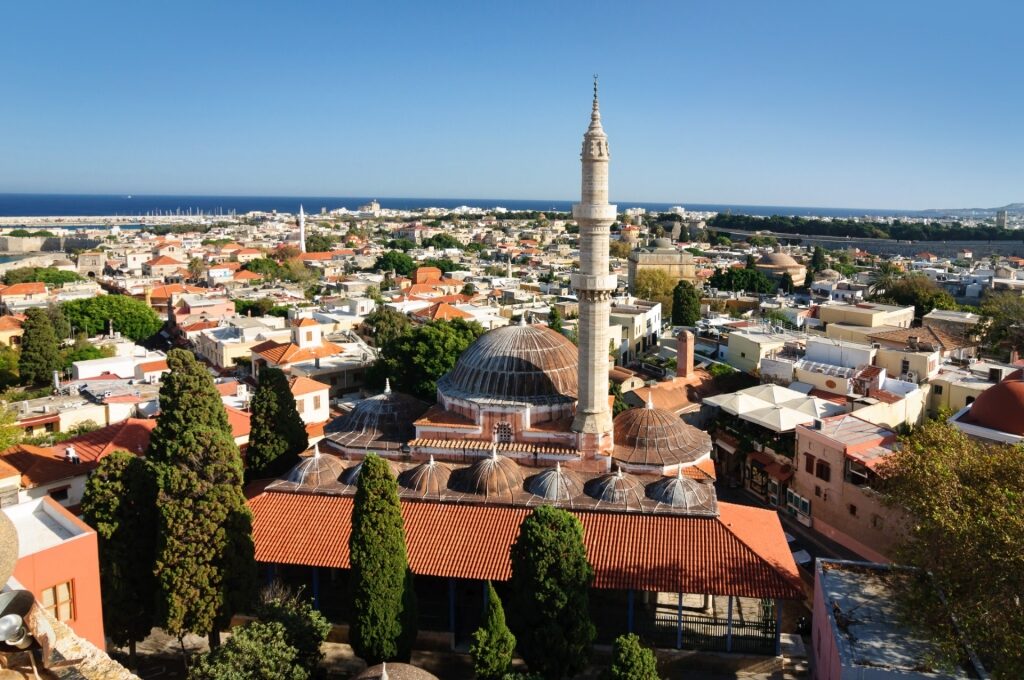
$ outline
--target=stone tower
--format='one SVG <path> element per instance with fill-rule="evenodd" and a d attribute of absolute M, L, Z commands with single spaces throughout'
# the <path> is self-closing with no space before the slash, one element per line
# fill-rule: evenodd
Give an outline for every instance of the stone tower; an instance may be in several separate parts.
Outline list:
<path fill-rule="evenodd" d="M 616 206 L 608 204 L 608 173 L 610 156 L 607 137 L 601 126 L 596 78 L 590 125 L 584 136 L 581 155 L 582 167 L 581 201 L 573 206 L 573 215 L 580 228 L 580 272 L 572 275 L 572 285 L 579 299 L 579 398 L 572 430 L 578 434 L 578 448 L 585 457 L 609 450 L 613 444 L 612 412 L 608 402 L 609 324 L 610 299 L 617 286 L 617 278 L 609 273 L 609 252 L 610 226 L 616 218 Z"/>

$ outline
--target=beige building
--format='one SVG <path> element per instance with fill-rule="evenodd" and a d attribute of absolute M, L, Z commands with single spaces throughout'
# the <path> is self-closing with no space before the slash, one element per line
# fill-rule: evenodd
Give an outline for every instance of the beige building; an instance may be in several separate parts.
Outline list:
<path fill-rule="evenodd" d="M 784 348 L 787 342 L 793 342 L 797 340 L 795 336 L 785 333 L 777 333 L 765 328 L 752 327 L 729 332 L 726 356 L 726 362 L 737 369 L 750 374 L 756 374 L 763 358 L 777 353 Z"/>
<path fill-rule="evenodd" d="M 880 347 L 877 351 L 874 362 L 875 365 L 886 369 L 887 374 L 897 379 L 920 384 L 929 380 L 938 374 L 940 363 L 940 355 L 938 351 L 916 350 L 910 348 L 898 349 L 886 347 Z"/>
<path fill-rule="evenodd" d="M 629 291 L 633 294 L 637 274 L 642 271 L 649 270 L 658 270 L 665 271 L 674 281 L 685 280 L 696 285 L 700 282 L 696 273 L 698 268 L 694 256 L 689 252 L 677 249 L 670 239 L 664 238 L 654 239 L 650 246 L 637 249 L 631 252 L 628 258 L 628 281 Z"/>
<path fill-rule="evenodd" d="M 928 405 L 928 413 L 933 416 L 944 410 L 956 413 L 974 402 L 984 392 L 996 383 L 986 377 L 979 376 L 966 369 L 954 369 L 942 368 L 930 382 L 931 387 Z"/>
<path fill-rule="evenodd" d="M 787 493 L 786 506 L 802 523 L 871 561 L 888 562 L 896 543 L 900 537 L 904 518 L 901 512 L 885 505 L 880 494 L 871 488 L 877 481 L 876 467 L 893 453 L 897 433 L 851 415 L 838 415 L 796 428 L 797 457 L 795 473 Z"/>
<path fill-rule="evenodd" d="M 901 328 L 910 328 L 914 318 L 914 310 L 913 306 L 902 307 L 877 303 L 864 302 L 855 304 L 833 303 L 819 306 L 819 319 L 826 324 L 837 323 L 877 328 L 884 326 L 891 326 Z"/>

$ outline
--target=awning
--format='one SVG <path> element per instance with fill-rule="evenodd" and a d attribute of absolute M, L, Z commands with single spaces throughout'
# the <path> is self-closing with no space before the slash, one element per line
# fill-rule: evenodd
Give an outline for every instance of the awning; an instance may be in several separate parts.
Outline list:
<path fill-rule="evenodd" d="M 748 459 L 753 466 L 761 470 L 770 477 L 779 482 L 786 482 L 793 476 L 794 472 L 792 466 L 778 462 L 770 456 L 760 452 L 752 452 L 748 455 Z"/>

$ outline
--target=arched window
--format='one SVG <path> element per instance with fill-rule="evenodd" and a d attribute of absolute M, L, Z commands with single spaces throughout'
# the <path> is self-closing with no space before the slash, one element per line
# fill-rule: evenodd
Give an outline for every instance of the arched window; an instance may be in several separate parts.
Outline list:
<path fill-rule="evenodd" d="M 513 441 L 513 432 L 511 424 L 507 422 L 499 422 L 494 427 L 494 433 L 496 441 L 503 443 L 508 443 Z"/>

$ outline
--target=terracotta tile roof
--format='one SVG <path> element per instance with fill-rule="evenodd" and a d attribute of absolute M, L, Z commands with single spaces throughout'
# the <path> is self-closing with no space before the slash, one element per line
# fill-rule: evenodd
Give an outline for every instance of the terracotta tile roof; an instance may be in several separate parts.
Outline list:
<path fill-rule="evenodd" d="M 280 343 L 270 340 L 253 347 L 251 351 L 261 356 L 271 363 L 279 365 L 327 357 L 339 354 L 343 351 L 341 347 L 328 341 L 323 341 L 319 346 L 306 348 L 302 348 L 298 345 L 293 343 Z"/>
<path fill-rule="evenodd" d="M 200 321 L 180 327 L 180 331 L 187 333 L 201 331 L 219 327 L 219 323 L 215 321 Z"/>
<path fill-rule="evenodd" d="M 5 331 L 20 330 L 22 327 L 22 321 L 16 317 L 8 315 L 6 316 L 0 317 L 0 331 Z"/>
<path fill-rule="evenodd" d="M 912 336 L 917 338 L 920 345 L 931 345 L 935 350 L 947 352 L 957 348 L 972 346 L 976 344 L 963 341 L 936 327 L 926 326 L 911 328 L 902 328 L 886 332 L 870 334 L 868 337 L 873 340 L 877 340 L 905 345 L 909 345 L 909 340 Z"/>
<path fill-rule="evenodd" d="M 290 390 L 294 397 L 329 390 L 330 386 L 319 381 L 302 376 L 291 377 L 289 381 Z"/>
<path fill-rule="evenodd" d="M 260 274 L 246 270 L 242 270 L 235 273 L 232 278 L 237 281 L 242 280 L 260 280 L 263 278 Z"/>
<path fill-rule="evenodd" d="M 96 462 L 104 456 L 116 450 L 124 450 L 139 454 L 143 454 L 148 446 L 151 434 L 156 425 L 156 420 L 148 419 L 130 418 L 130 419 L 87 433 L 61 443 L 51 448 L 63 455 L 63 450 L 72 443 L 82 461 Z"/>
<path fill-rule="evenodd" d="M 464 319 L 471 319 L 472 315 L 457 308 L 445 302 L 439 302 L 424 309 L 413 312 L 412 316 L 422 319 L 439 320 Z"/>
<path fill-rule="evenodd" d="M 169 370 L 169 368 L 166 360 L 157 360 L 153 361 L 140 363 L 138 366 L 144 373 L 156 371 L 164 371 Z"/>
<path fill-rule="evenodd" d="M 303 261 L 322 261 L 333 260 L 335 253 L 331 251 L 325 252 L 313 252 L 301 253 L 297 258 Z"/>
<path fill-rule="evenodd" d="M 316 321 L 310 318 L 307 317 L 296 320 L 292 325 L 296 327 L 304 327 L 315 326 L 319 325 Z"/>
<path fill-rule="evenodd" d="M 229 406 L 225 406 L 228 415 L 228 419 L 232 432 L 232 436 L 236 439 L 247 436 L 251 433 L 250 413 Z"/>
<path fill-rule="evenodd" d="M 216 383 L 215 386 L 218 392 L 222 396 L 232 396 L 236 395 L 239 384 L 238 380 L 229 380 L 224 382 Z"/>
<path fill-rule="evenodd" d="M 44 283 L 40 282 L 27 282 L 23 283 L 19 283 L 8 286 L 0 290 L 0 297 L 10 297 L 24 295 L 37 295 L 46 293 L 46 287 Z"/>
<path fill-rule="evenodd" d="M 442 407 L 435 404 L 428 409 L 419 419 L 415 421 L 414 425 L 421 426 L 441 425 L 448 427 L 476 429 L 478 427 L 474 421 L 453 411 L 447 411 Z"/>
<path fill-rule="evenodd" d="M 19 470 L 10 464 L 4 461 L 4 459 L 0 457 L 0 478 L 5 478 L 15 476 L 20 476 Z"/>
<path fill-rule="evenodd" d="M 150 266 L 169 266 L 173 265 L 178 266 L 186 264 L 168 256 L 159 256 L 148 261 L 146 264 Z"/>
<path fill-rule="evenodd" d="M 595 571 L 594 588 L 699 593 L 792 599 L 804 598 L 801 581 L 775 512 L 719 502 L 719 518 L 574 511 L 583 524 L 588 557 Z M 529 508 L 403 500 L 401 504 L 411 568 L 418 575 L 480 580 L 508 580 L 511 574 L 509 551 Z M 353 497 L 290 493 L 265 492 L 249 500 L 254 515 L 253 530 L 258 562 L 340 568 L 349 568 L 348 544 Z"/>

